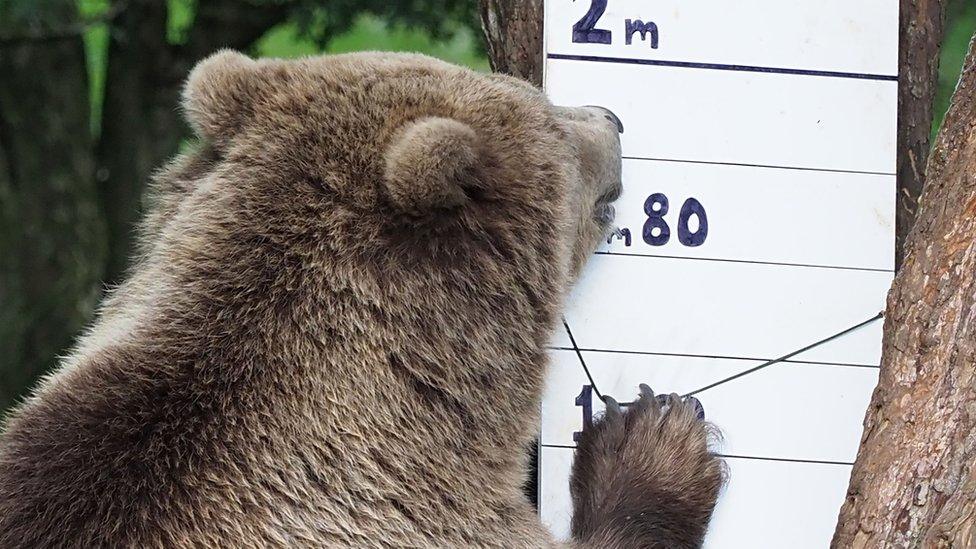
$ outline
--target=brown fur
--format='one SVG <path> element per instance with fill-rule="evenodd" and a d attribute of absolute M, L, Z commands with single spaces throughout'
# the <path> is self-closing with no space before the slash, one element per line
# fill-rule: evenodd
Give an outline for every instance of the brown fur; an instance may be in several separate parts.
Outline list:
<path fill-rule="evenodd" d="M 201 63 L 188 79 L 185 112 L 204 143 L 160 172 L 154 183 L 155 206 L 143 225 L 138 260 L 128 280 L 107 298 L 98 320 L 63 363 L 8 420 L 0 447 L 0 547 L 338 546 L 377 547 L 553 546 L 551 539 L 519 492 L 537 417 L 548 340 L 567 287 L 608 227 L 608 204 L 619 192 L 620 152 L 614 126 L 597 109 L 556 109 L 535 89 L 507 77 L 482 75 L 417 55 L 359 54 L 290 61 L 256 61 L 225 51 Z M 702 529 L 711 505 L 703 500 L 681 524 Z M 628 494 L 627 505 L 672 504 L 671 500 Z M 636 546 L 643 539 L 607 529 L 618 546 Z M 642 464 L 619 463 L 634 478 L 647 474 Z M 658 440 L 634 438 L 651 453 Z M 674 467 L 687 467 L 680 452 Z"/>
<path fill-rule="evenodd" d="M 574 511 L 572 530 L 574 537 L 593 547 L 639 547 L 653 549 L 695 548 L 700 546 L 724 477 L 724 466 L 708 449 L 708 434 L 718 432 L 708 428 L 697 418 L 694 406 L 673 395 L 655 397 L 648 387 L 642 386 L 641 397 L 623 413 L 617 403 L 610 399 L 606 415 L 583 433 L 579 441 L 571 482 Z"/>

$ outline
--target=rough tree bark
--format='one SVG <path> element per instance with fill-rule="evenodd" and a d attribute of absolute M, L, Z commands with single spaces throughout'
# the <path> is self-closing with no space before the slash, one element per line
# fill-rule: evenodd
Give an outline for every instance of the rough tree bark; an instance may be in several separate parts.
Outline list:
<path fill-rule="evenodd" d="M 542 86 L 543 46 L 543 0 L 480 0 L 481 19 L 486 39 L 491 66 L 495 71 L 519 77 L 529 81 L 538 86 Z"/>
<path fill-rule="evenodd" d="M 898 101 L 899 105 L 897 178 L 898 184 L 896 219 L 896 269 L 902 264 L 905 239 L 913 225 L 925 179 L 925 169 L 929 152 L 934 102 L 938 81 L 939 57 L 944 32 L 945 14 L 945 0 L 901 0 L 900 24 L 899 79 Z"/>
<path fill-rule="evenodd" d="M 915 225 L 906 242 L 905 260 L 889 295 L 884 335 L 881 377 L 865 419 L 865 432 L 834 540 L 833 547 L 976 547 L 976 302 L 976 41 L 972 42 L 961 79 L 928 164 L 927 179 Z"/>

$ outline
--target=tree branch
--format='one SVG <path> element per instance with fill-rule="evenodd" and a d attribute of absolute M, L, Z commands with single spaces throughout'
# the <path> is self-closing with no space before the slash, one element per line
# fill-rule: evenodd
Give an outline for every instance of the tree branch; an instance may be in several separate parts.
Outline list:
<path fill-rule="evenodd" d="M 889 293 L 880 379 L 865 420 L 865 431 L 832 547 L 972 547 L 976 542 L 976 350 L 976 179 L 972 175 L 976 170 L 976 44 L 974 40 L 949 111 L 928 164 L 927 179 L 915 225 L 907 238 L 904 262 Z"/>

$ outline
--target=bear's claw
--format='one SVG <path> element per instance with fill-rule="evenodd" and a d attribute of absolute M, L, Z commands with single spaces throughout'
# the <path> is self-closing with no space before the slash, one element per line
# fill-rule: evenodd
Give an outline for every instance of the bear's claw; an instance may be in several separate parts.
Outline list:
<path fill-rule="evenodd" d="M 607 408 L 614 407 L 614 412 L 619 413 L 622 408 L 629 408 L 636 405 L 645 400 L 654 402 L 662 414 L 667 412 L 670 408 L 672 402 L 685 402 L 694 410 L 696 418 L 700 421 L 704 421 L 705 417 L 704 409 L 701 403 L 697 398 L 690 396 L 683 398 L 674 393 L 656 395 L 648 385 L 642 383 L 640 386 L 640 395 L 639 399 L 632 402 L 619 403 L 610 396 L 603 396 L 603 401 Z"/>
<path fill-rule="evenodd" d="M 700 401 L 696 397 L 692 396 L 688 396 L 685 400 L 695 410 L 696 416 L 698 420 L 703 421 L 705 417 L 704 409 Z"/>
<path fill-rule="evenodd" d="M 576 539 L 590 546 L 647 547 L 699 547 L 724 477 L 724 464 L 707 448 L 710 428 L 704 421 L 701 403 L 694 397 L 682 398 L 675 393 L 655 395 L 649 386 L 641 383 L 639 398 L 623 407 L 613 398 L 605 396 L 606 413 L 583 431 L 579 439 L 570 486 L 574 504 L 572 531 Z"/>

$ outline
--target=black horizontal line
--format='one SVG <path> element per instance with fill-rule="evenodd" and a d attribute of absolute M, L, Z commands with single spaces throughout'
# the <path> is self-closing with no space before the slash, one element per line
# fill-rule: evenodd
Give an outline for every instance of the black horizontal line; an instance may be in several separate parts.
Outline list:
<path fill-rule="evenodd" d="M 814 464 L 836 465 L 845 466 L 852 466 L 854 462 L 848 462 L 825 460 L 795 459 L 793 458 L 779 458 L 755 456 L 732 455 L 726 454 L 714 454 L 718 457 L 732 459 L 743 459 L 763 461 Z M 577 446 L 571 445 L 545 444 L 541 444 L 542 447 L 552 448 L 569 449 L 575 450 Z"/>
<path fill-rule="evenodd" d="M 760 362 L 770 360 L 766 358 L 691 354 L 656 352 L 603 349 L 589 348 L 579 348 L 555 346 L 549 346 L 550 350 L 572 351 L 630 355 L 657 356 L 714 359 L 729 360 L 752 361 Z M 781 362 L 800 364 L 847 367 L 875 369 L 879 369 L 880 365 L 869 365 L 852 363 L 807 361 L 803 360 L 788 359 Z"/>
<path fill-rule="evenodd" d="M 818 464 L 852 466 L 854 462 L 849 462 L 826 460 L 794 459 L 792 458 L 780 458 L 753 456 L 732 455 L 724 454 L 717 454 L 715 455 L 722 458 L 755 460 L 764 461 L 787 462 L 795 463 Z"/>
<path fill-rule="evenodd" d="M 874 272 L 894 273 L 894 269 L 884 269 L 861 267 L 855 267 L 794 263 L 731 259 L 690 257 L 666 255 L 645 254 L 626 252 L 619 252 L 597 251 L 596 255 L 607 255 L 631 257 L 640 257 L 703 261 L 736 263 L 779 266 L 844 270 Z"/>
<path fill-rule="evenodd" d="M 727 162 L 694 160 L 631 156 L 623 156 L 622 159 L 635 160 L 667 162 L 712 165 L 773 169 L 835 173 L 839 173 L 865 175 L 896 176 L 896 172 L 884 172 L 822 168 L 759 164 Z"/>
<path fill-rule="evenodd" d="M 746 65 L 707 63 L 611 57 L 602 56 L 575 55 L 550 53 L 546 56 L 550 59 L 614 63 L 702 69 L 779 74 L 826 77 L 898 82 L 898 76 L 892 75 L 801 69 L 763 67 Z"/>

